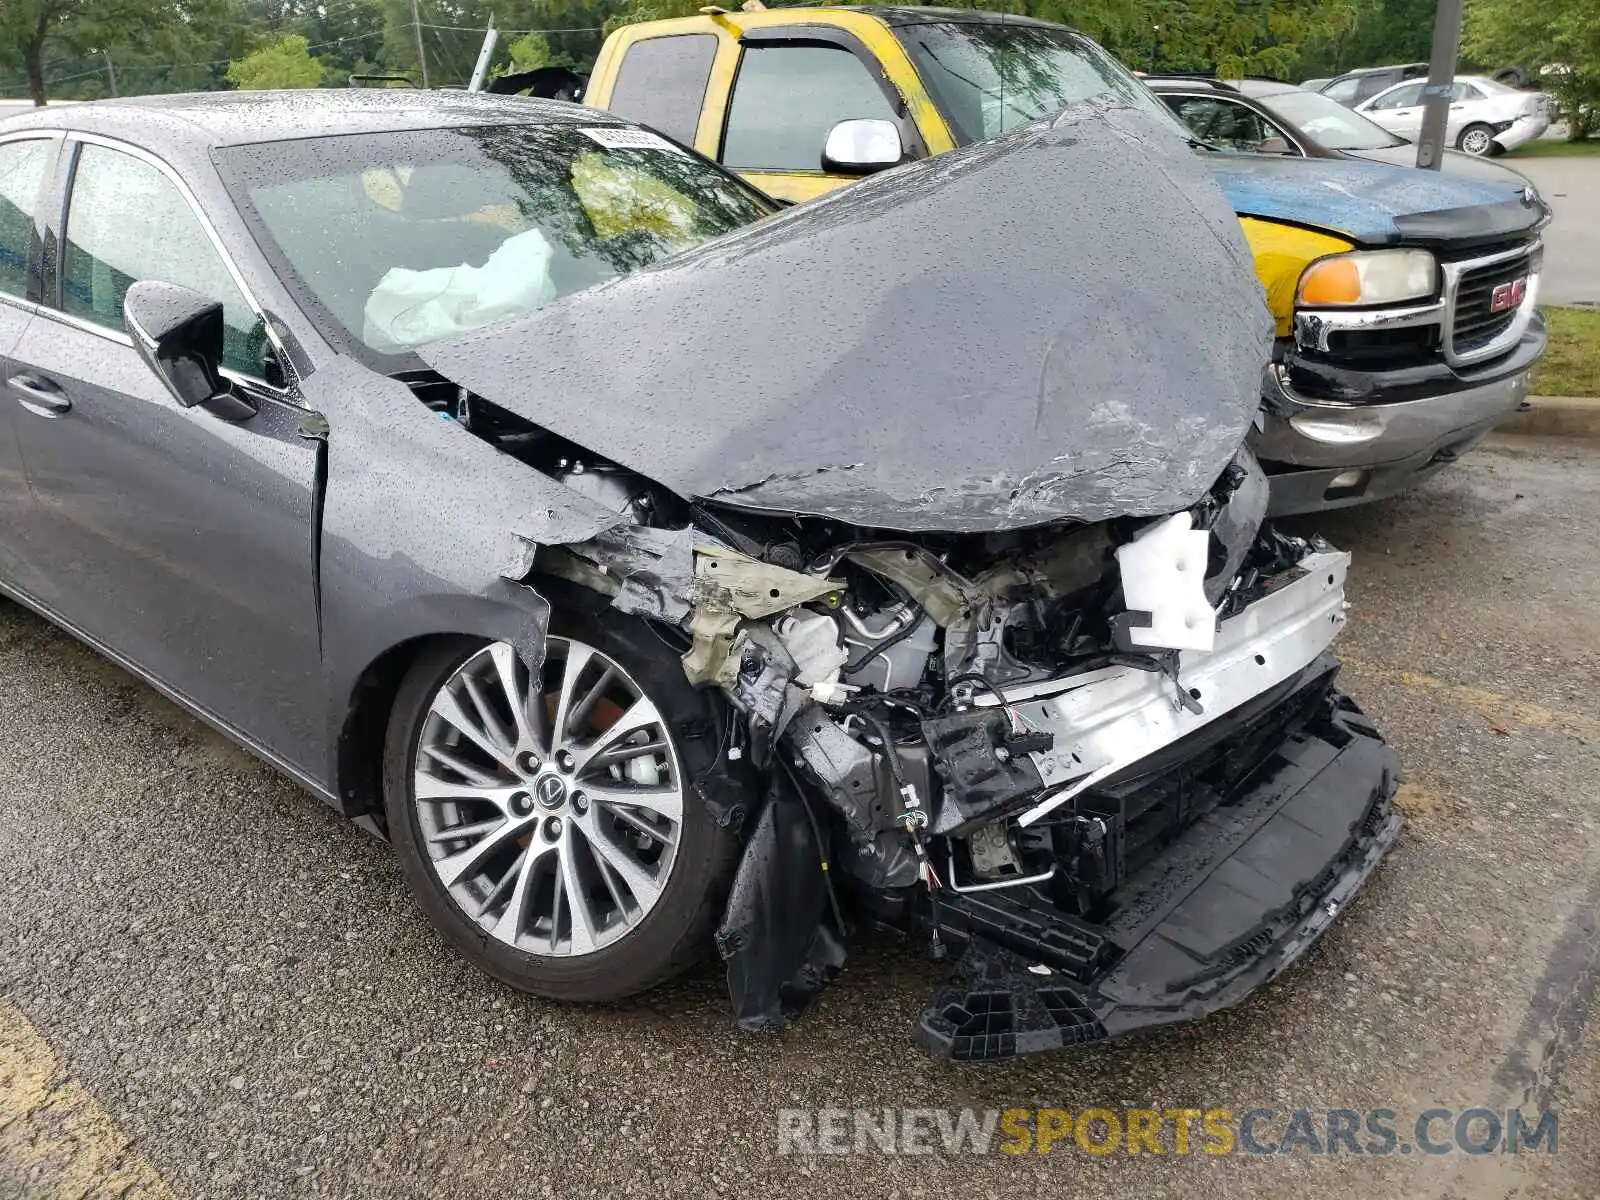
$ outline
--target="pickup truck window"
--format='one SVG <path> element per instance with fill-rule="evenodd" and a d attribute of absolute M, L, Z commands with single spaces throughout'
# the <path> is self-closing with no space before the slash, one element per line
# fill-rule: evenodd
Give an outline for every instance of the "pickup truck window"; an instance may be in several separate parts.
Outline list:
<path fill-rule="evenodd" d="M 1169 110 L 1129 72 L 1093 43 L 1067 29 L 994 21 L 933 21 L 904 23 L 895 29 L 928 89 L 961 140 L 968 143 L 993 137 L 1097 95 L 1110 95 L 1142 111 L 1181 138 L 1192 136 Z"/>
<path fill-rule="evenodd" d="M 713 34 L 686 34 L 646 39 L 633 44 L 624 55 L 607 109 L 617 116 L 649 126 L 686 145 L 693 145 L 718 41 Z"/>
<path fill-rule="evenodd" d="M 870 70 L 849 50 L 828 44 L 746 45 L 731 95 L 722 151 L 722 163 L 733 170 L 820 171 L 822 150 L 829 131 L 837 121 L 856 118 L 879 118 L 896 121 L 897 114 Z"/>

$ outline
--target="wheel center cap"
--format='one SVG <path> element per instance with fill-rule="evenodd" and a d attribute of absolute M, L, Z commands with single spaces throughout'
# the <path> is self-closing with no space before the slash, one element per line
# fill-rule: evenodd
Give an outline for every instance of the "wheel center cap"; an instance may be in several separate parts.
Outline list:
<path fill-rule="evenodd" d="M 548 809 L 555 809 L 562 806 L 567 796 L 567 785 L 559 775 L 548 774 L 539 778 L 535 785 L 535 794 L 540 804 Z"/>

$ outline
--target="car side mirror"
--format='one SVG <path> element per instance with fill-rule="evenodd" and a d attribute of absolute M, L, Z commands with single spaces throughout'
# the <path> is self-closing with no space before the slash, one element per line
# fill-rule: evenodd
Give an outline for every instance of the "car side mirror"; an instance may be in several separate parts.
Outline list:
<path fill-rule="evenodd" d="M 1289 155 L 1295 152 L 1285 138 L 1278 136 L 1269 136 L 1255 146 L 1255 152 L 1263 154 Z"/>
<path fill-rule="evenodd" d="M 894 122 L 886 119 L 847 119 L 837 123 L 830 129 L 823 148 L 821 164 L 824 172 L 849 175 L 867 175 L 898 165 L 905 155 L 899 129 Z"/>
<path fill-rule="evenodd" d="M 237 394 L 219 372 L 223 351 L 223 305 L 188 288 L 164 282 L 142 281 L 130 285 L 124 298 L 124 324 L 137 352 L 183 408 L 202 407 L 222 419 L 241 422 L 255 415 L 255 405 Z"/>

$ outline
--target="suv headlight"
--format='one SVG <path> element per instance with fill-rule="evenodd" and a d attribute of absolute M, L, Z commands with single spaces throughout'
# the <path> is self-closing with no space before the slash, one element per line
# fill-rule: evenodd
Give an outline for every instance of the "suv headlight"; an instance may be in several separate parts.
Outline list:
<path fill-rule="evenodd" d="M 1323 258 L 1311 264 L 1301 275 L 1297 293 L 1297 304 L 1313 307 L 1368 306 L 1431 298 L 1437 288 L 1438 270 L 1434 255 L 1430 251 L 1408 249 L 1404 250 L 1359 251 Z"/>

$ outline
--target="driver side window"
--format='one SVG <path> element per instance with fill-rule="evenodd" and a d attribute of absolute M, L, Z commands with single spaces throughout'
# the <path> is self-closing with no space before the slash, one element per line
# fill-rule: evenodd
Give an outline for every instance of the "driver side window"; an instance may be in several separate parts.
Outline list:
<path fill-rule="evenodd" d="M 753 45 L 744 48 L 729 104 L 721 157 L 722 164 L 733 170 L 818 172 L 821 168 L 821 153 L 829 130 L 839 121 L 854 118 L 898 119 L 896 111 L 867 67 L 848 49 L 824 44 Z"/>
<path fill-rule="evenodd" d="M 233 280 L 186 197 L 164 173 L 137 157 L 96 144 L 83 144 L 73 176 L 62 265 L 62 307 L 66 313 L 119 332 L 124 329 L 123 305 L 127 290 L 137 280 L 156 280 L 181 285 L 222 303 L 224 311 L 224 366 L 254 378 L 264 378 L 265 330 Z"/>
<path fill-rule="evenodd" d="M 1244 151 L 1253 151 L 1270 138 L 1282 138 L 1281 132 L 1267 122 L 1256 112 L 1244 105 L 1224 98 L 1191 96 L 1178 98 L 1174 106 L 1178 116 L 1203 140 L 1214 145 Z"/>

